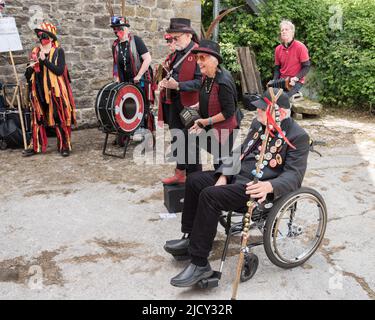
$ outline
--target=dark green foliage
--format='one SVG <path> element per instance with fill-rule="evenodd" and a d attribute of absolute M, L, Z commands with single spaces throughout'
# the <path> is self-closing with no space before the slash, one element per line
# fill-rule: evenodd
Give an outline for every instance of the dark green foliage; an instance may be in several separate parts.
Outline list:
<path fill-rule="evenodd" d="M 234 47 L 243 46 L 251 46 L 256 55 L 263 82 L 266 82 L 272 78 L 274 62 L 274 50 L 278 43 L 279 24 L 282 19 L 290 19 L 296 26 L 296 39 L 300 40 L 308 47 L 313 65 L 316 71 L 314 78 L 310 80 L 310 84 L 315 86 L 323 103 L 329 105 L 367 109 L 370 105 L 375 103 L 375 0 L 268 0 L 267 5 L 262 8 L 259 16 L 254 16 L 244 9 L 240 9 L 227 16 L 220 24 L 220 41 L 223 46 L 223 54 L 229 70 L 237 71 Z M 203 23 L 206 29 L 212 19 L 212 0 L 208 1 L 202 0 L 203 16 Z M 341 11 L 343 15 L 343 30 L 336 30 L 332 24 Z M 221 0 L 222 6 L 229 7 L 235 6 L 245 3 L 245 1 L 231 0 Z"/>

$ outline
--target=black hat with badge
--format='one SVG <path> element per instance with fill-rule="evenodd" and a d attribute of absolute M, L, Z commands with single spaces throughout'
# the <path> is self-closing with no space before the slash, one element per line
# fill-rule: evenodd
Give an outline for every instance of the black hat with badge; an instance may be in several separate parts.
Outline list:
<path fill-rule="evenodd" d="M 111 19 L 111 23 L 110 27 L 114 28 L 117 27 L 130 27 L 129 21 L 125 18 L 127 17 L 119 16 L 112 16 Z"/>
<path fill-rule="evenodd" d="M 262 110 L 267 110 L 268 104 L 264 99 L 268 99 L 267 100 L 272 102 L 272 98 L 270 93 L 268 89 L 267 92 L 266 90 L 260 99 L 251 102 L 251 104 L 258 108 Z M 289 109 L 291 108 L 289 99 L 288 95 L 284 92 L 283 92 L 276 102 L 279 107 L 285 109 Z M 279 89 L 275 88 L 273 88 L 275 96 L 276 96 L 279 91 Z"/>

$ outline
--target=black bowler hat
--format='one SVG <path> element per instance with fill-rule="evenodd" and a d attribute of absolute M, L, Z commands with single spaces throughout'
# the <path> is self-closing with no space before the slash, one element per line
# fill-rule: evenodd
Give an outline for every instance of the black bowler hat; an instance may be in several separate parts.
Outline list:
<path fill-rule="evenodd" d="M 170 25 L 166 32 L 169 33 L 179 33 L 177 32 L 185 33 L 189 33 L 194 34 L 195 32 L 192 28 L 190 19 L 182 18 L 171 18 L 170 21 Z"/>
<path fill-rule="evenodd" d="M 255 101 L 250 102 L 256 107 L 263 110 L 266 110 L 268 106 L 267 102 L 264 100 L 265 98 L 272 102 L 272 99 L 269 90 L 265 91 L 262 97 Z M 278 106 L 284 109 L 290 109 L 290 103 L 288 95 L 284 92 L 283 93 L 279 98 L 276 103 L 278 104 Z M 279 89 L 275 88 L 273 88 L 275 96 L 276 96 L 279 91 Z"/>
<path fill-rule="evenodd" d="M 126 27 L 130 27 L 129 21 L 125 18 L 127 17 L 118 16 L 114 16 L 112 17 L 111 18 L 111 23 L 110 27 L 112 27 L 112 28 L 125 26 Z"/>
<path fill-rule="evenodd" d="M 214 41 L 206 39 L 204 39 L 200 41 L 200 43 L 199 47 L 191 51 L 195 54 L 200 53 L 205 53 L 213 56 L 218 59 L 220 65 L 223 61 L 223 59 L 220 53 L 220 47 L 218 43 Z"/>

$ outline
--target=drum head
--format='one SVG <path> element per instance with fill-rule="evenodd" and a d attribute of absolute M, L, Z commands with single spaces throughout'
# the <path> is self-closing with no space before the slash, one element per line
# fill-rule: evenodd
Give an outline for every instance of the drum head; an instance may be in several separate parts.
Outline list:
<path fill-rule="evenodd" d="M 140 88 L 132 84 L 125 84 L 119 89 L 114 101 L 115 111 L 115 120 L 118 125 L 120 129 L 126 133 L 132 133 L 140 126 L 144 116 L 145 106 L 145 101 L 143 93 Z"/>

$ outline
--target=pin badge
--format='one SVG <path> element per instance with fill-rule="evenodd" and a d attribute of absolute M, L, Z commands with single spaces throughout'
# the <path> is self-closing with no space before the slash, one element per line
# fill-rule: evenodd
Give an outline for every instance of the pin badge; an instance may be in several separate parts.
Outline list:
<path fill-rule="evenodd" d="M 282 144 L 282 140 L 280 139 L 278 139 L 275 144 L 276 148 L 279 148 Z"/>
<path fill-rule="evenodd" d="M 274 159 L 272 159 L 270 163 L 270 167 L 273 168 L 275 168 L 277 165 L 277 161 Z"/>
<path fill-rule="evenodd" d="M 270 161 L 272 158 L 273 157 L 271 153 L 267 153 L 265 156 L 265 159 L 268 161 Z"/>
<path fill-rule="evenodd" d="M 279 165 L 281 165 L 283 162 L 283 160 L 280 154 L 277 154 L 276 156 L 276 160 Z"/>

